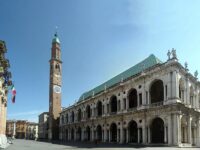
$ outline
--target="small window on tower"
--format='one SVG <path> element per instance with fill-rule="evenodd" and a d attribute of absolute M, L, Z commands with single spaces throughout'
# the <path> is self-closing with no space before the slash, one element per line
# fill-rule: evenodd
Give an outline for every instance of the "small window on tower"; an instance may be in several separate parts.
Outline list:
<path fill-rule="evenodd" d="M 55 69 L 56 67 L 56 71 L 57 69 L 60 73 L 60 68 L 59 64 L 56 64 Z"/>

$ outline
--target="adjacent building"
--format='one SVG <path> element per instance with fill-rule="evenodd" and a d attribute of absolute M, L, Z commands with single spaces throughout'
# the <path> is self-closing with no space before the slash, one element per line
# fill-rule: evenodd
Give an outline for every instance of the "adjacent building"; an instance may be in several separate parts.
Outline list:
<path fill-rule="evenodd" d="M 40 140 L 47 139 L 48 139 L 48 136 L 49 122 L 48 120 L 49 114 L 48 112 L 44 112 L 40 114 L 39 117 L 38 132 L 38 137 Z"/>
<path fill-rule="evenodd" d="M 16 134 L 16 120 L 7 120 L 6 123 L 6 136 L 9 137 L 15 138 Z"/>
<path fill-rule="evenodd" d="M 5 135 L 6 131 L 6 124 L 7 106 L 7 100 L 8 86 L 12 85 L 12 83 L 10 79 L 11 78 L 11 74 L 8 69 L 9 69 L 10 66 L 9 61 L 10 60 L 6 59 L 5 54 L 7 51 L 6 45 L 5 41 L 0 40 L 0 148 L 5 148 L 7 143 L 7 139 Z"/>
<path fill-rule="evenodd" d="M 35 140 L 39 139 L 38 138 L 38 123 L 30 122 L 27 123 L 26 134 L 26 139 Z"/>
<path fill-rule="evenodd" d="M 194 75 L 189 73 L 187 65 L 183 66 L 179 63 L 176 54 L 176 49 L 171 49 L 173 50 L 168 52 L 168 59 L 165 63 L 154 55 L 151 55 L 139 63 L 102 84 L 91 90 L 82 94 L 78 102 L 73 105 L 62 110 L 60 114 L 60 139 L 64 141 L 92 141 L 97 140 L 103 142 L 130 143 L 143 144 L 162 144 L 180 146 L 200 146 L 200 83 L 197 78 L 198 74 L 196 71 Z"/>

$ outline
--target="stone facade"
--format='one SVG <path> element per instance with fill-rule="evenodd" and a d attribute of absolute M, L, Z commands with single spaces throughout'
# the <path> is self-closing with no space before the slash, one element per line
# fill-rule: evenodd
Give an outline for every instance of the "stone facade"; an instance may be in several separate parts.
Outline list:
<path fill-rule="evenodd" d="M 24 120 L 17 120 L 16 123 L 16 138 L 21 139 L 25 139 L 26 137 L 26 133 L 27 129 L 28 121 Z"/>
<path fill-rule="evenodd" d="M 16 134 L 16 120 L 7 120 L 6 123 L 6 136 L 9 137 L 15 138 Z"/>
<path fill-rule="evenodd" d="M 26 139 L 35 140 L 39 139 L 38 138 L 38 124 L 33 122 L 29 122 L 27 125 L 26 135 Z"/>
<path fill-rule="evenodd" d="M 48 120 L 49 114 L 48 112 L 44 112 L 40 114 L 39 117 L 38 133 L 38 138 L 41 139 L 48 139 L 48 130 L 49 126 L 48 122 L 49 124 Z"/>
<path fill-rule="evenodd" d="M 60 117 L 60 139 L 64 141 L 92 141 L 97 140 L 103 142 L 131 143 L 152 144 L 163 143 L 161 144 L 180 146 L 200 146 L 200 84 L 197 79 L 197 74 L 195 77 L 188 72 L 187 65 L 184 68 L 178 61 L 175 50 L 173 48 L 171 57 L 171 53 L 168 53 L 169 58 L 166 62 L 157 64 L 148 68 L 143 69 L 142 71 L 124 80 L 123 79 L 118 83 L 96 94 L 95 93 L 90 97 L 77 102 L 73 105 L 62 110 Z"/>

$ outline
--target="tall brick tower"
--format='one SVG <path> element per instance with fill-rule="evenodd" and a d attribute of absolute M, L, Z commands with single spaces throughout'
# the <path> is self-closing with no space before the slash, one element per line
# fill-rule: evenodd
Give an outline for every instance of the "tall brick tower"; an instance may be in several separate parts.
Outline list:
<path fill-rule="evenodd" d="M 62 62 L 61 59 L 61 55 L 60 42 L 57 33 L 56 33 L 52 41 L 51 55 L 50 64 L 50 75 L 49 94 L 49 124 L 48 139 L 51 140 L 58 140 L 59 138 L 59 114 L 61 111 L 61 76 L 62 78 L 61 69 Z"/>

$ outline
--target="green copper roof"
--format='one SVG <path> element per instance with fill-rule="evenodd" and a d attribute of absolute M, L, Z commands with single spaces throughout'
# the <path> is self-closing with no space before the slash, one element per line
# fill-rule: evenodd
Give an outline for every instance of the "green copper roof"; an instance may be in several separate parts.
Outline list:
<path fill-rule="evenodd" d="M 60 45 L 60 41 L 56 32 L 54 35 L 53 41 L 52 39 L 52 43 L 59 43 Z"/>
<path fill-rule="evenodd" d="M 162 64 L 162 61 L 161 61 L 156 57 L 152 54 L 150 56 L 145 59 L 141 62 L 132 67 L 116 76 L 102 84 L 91 90 L 87 92 L 83 93 L 79 99 L 79 101 L 81 101 L 99 93 L 104 91 L 106 86 L 107 89 L 119 83 L 123 80 L 129 79 L 128 78 L 138 74 L 145 70 L 158 64 Z"/>

